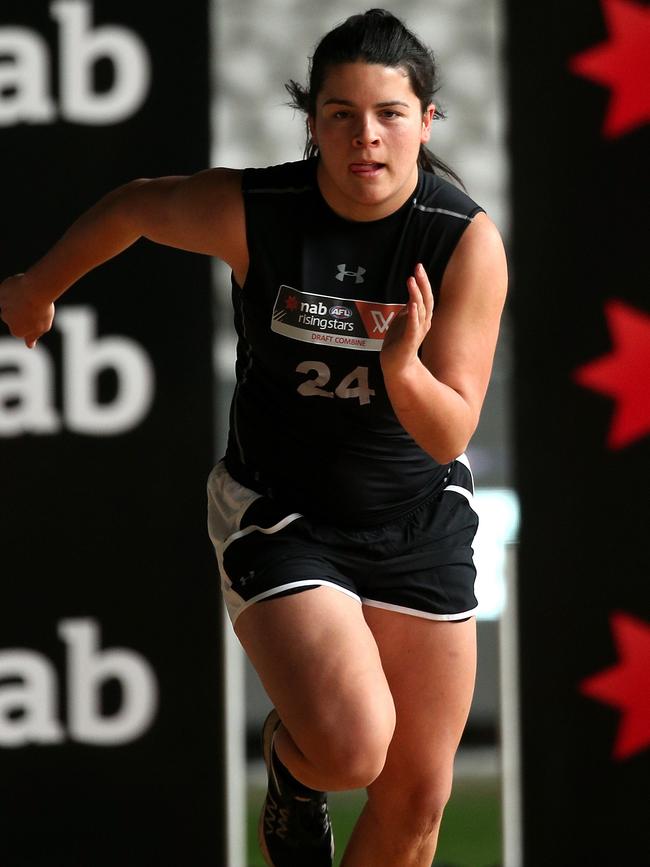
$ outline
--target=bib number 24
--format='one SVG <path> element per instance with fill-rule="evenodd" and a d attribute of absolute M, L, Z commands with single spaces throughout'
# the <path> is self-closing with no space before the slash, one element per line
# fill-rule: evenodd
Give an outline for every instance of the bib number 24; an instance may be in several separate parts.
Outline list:
<path fill-rule="evenodd" d="M 368 374 L 368 367 L 358 366 L 343 378 L 333 391 L 326 388 L 331 378 L 331 371 L 325 363 L 318 361 L 305 361 L 297 365 L 296 372 L 306 374 L 314 373 L 316 375 L 300 384 L 297 389 L 298 393 L 304 396 L 319 396 L 329 398 L 337 397 L 346 399 L 355 397 L 363 405 L 369 403 L 371 396 L 375 395 L 375 390 L 369 387 Z"/>

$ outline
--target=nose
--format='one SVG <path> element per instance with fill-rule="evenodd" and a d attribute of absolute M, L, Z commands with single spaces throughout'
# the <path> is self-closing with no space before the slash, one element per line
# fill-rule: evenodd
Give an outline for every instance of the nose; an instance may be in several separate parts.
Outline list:
<path fill-rule="evenodd" d="M 379 144 L 380 138 L 375 119 L 369 116 L 362 116 L 359 121 L 359 125 L 355 132 L 354 139 L 354 144 L 359 147 L 365 147 Z"/>

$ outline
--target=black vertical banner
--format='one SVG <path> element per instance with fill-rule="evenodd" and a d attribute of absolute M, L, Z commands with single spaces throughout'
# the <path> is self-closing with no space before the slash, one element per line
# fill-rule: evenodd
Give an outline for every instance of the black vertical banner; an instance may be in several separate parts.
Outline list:
<path fill-rule="evenodd" d="M 221 668 L 216 571 L 205 528 L 205 482 L 213 457 L 209 260 L 142 241 L 84 278 L 60 300 L 52 332 L 31 352 L 3 331 L 0 336 L 0 860 L 4 867 L 223 866 Z M 209 143 L 208 3 L 155 4 L 108 0 L 56 0 L 33 3 L 4 0 L 0 10 L 0 138 L 2 189 L 0 216 L 0 276 L 23 271 L 59 237 L 72 220 L 110 190 L 137 177 L 192 173 L 207 167 Z"/>
<path fill-rule="evenodd" d="M 514 203 L 514 285 L 517 472 L 522 518 L 518 576 L 522 750 L 523 864 L 512 867 L 578 867 L 597 865 L 638 867 L 648 862 L 647 799 L 650 735 L 650 620 L 648 585 L 650 573 L 648 470 L 650 453 L 650 284 L 648 186 L 650 143 L 650 4 L 636 0 L 581 0 L 532 4 L 509 0 L 510 144 Z"/>

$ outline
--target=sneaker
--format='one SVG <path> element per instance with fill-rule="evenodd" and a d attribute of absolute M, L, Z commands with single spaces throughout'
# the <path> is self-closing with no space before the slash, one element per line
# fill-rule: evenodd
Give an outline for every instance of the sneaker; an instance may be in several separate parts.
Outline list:
<path fill-rule="evenodd" d="M 279 779 L 273 759 L 273 740 L 281 721 L 278 714 L 274 708 L 265 721 L 262 734 L 264 757 L 268 773 L 268 790 L 261 814 L 258 831 L 260 847 L 266 863 L 272 867 L 333 867 L 334 843 L 328 810 L 326 794 L 318 792 L 310 796 L 300 794 L 305 789 L 297 782 L 294 790 L 289 780 Z"/>

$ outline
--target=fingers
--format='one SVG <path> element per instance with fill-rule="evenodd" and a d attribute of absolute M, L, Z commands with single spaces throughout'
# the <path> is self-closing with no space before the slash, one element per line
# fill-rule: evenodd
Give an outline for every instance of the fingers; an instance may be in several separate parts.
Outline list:
<path fill-rule="evenodd" d="M 423 266 L 419 263 L 414 270 L 414 275 L 407 278 L 407 290 L 410 298 L 402 311 L 396 317 L 384 341 L 384 350 L 394 352 L 396 347 L 400 346 L 405 356 L 416 355 L 430 327 L 434 303 L 433 295 L 429 279 Z"/>
<path fill-rule="evenodd" d="M 419 315 L 424 309 L 424 304 L 419 287 L 414 277 L 409 277 L 407 280 L 407 286 L 409 293 L 409 305 L 414 305 Z"/>
<path fill-rule="evenodd" d="M 418 316 L 418 321 L 425 331 L 429 329 L 433 311 L 434 301 L 433 294 L 429 280 L 424 267 L 419 263 L 415 269 L 414 276 L 408 278 L 407 283 L 411 303 L 416 304 Z"/>
<path fill-rule="evenodd" d="M 434 299 L 432 290 L 428 276 L 424 267 L 420 262 L 416 266 L 414 274 L 416 281 L 422 296 L 426 312 L 426 319 L 430 321 L 433 311 L 434 303 Z"/>

